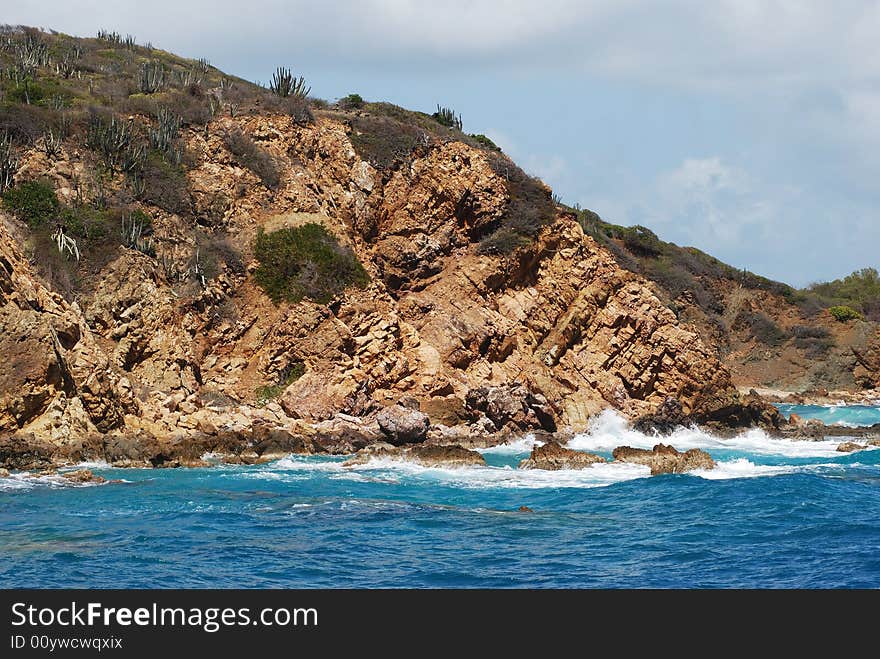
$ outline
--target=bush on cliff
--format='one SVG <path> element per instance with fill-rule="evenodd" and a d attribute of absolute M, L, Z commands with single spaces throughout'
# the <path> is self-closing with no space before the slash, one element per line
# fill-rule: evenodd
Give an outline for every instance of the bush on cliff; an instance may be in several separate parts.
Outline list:
<path fill-rule="evenodd" d="M 241 164 L 249 169 L 260 178 L 264 185 L 271 189 L 275 189 L 280 183 L 281 175 L 277 164 L 270 154 L 254 143 L 252 139 L 236 129 L 224 135 L 224 143 L 233 155 L 238 159 Z"/>
<path fill-rule="evenodd" d="M 272 300 L 277 303 L 284 301 L 295 303 L 305 298 L 322 303 L 328 302 L 338 293 L 350 286 L 363 287 L 368 283 L 369 277 L 352 250 L 340 244 L 334 235 L 318 223 L 308 223 L 298 227 L 287 228 L 269 233 L 259 231 L 254 246 L 254 253 L 260 264 L 254 273 L 254 278 Z"/>
<path fill-rule="evenodd" d="M 23 182 L 16 186 L 5 190 L 2 195 L 3 205 L 20 219 L 25 222 L 32 228 L 36 228 L 47 223 L 58 215 L 60 208 L 60 203 L 50 182 L 39 180 Z"/>
<path fill-rule="evenodd" d="M 849 306 L 843 305 L 837 305 L 829 308 L 828 310 L 832 317 L 839 322 L 845 322 L 856 319 L 862 319 L 864 318 L 862 314 Z"/>

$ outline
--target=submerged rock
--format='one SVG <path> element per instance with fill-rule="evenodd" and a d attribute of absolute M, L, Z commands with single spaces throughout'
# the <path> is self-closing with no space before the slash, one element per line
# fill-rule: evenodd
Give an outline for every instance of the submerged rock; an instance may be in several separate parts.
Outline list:
<path fill-rule="evenodd" d="M 673 447 L 662 443 L 656 445 L 650 450 L 623 446 L 615 448 L 613 452 L 614 461 L 642 464 L 650 467 L 652 475 L 671 473 L 682 473 L 699 469 L 712 469 L 717 465 L 709 454 L 699 449 L 693 448 L 681 453 Z"/>
<path fill-rule="evenodd" d="M 605 463 L 605 459 L 594 454 L 574 450 L 563 447 L 556 441 L 551 440 L 541 446 L 535 446 L 532 450 L 530 457 L 520 463 L 519 468 L 524 469 L 539 469 L 550 470 L 573 469 L 582 469 L 597 463 Z"/>
<path fill-rule="evenodd" d="M 384 457 L 412 462 L 427 467 L 450 467 L 485 466 L 485 460 L 480 453 L 459 446 L 447 445 L 421 445 L 402 447 L 396 447 L 386 443 L 369 446 L 359 451 L 357 455 L 342 464 L 347 467 L 365 464 L 375 457 Z"/>

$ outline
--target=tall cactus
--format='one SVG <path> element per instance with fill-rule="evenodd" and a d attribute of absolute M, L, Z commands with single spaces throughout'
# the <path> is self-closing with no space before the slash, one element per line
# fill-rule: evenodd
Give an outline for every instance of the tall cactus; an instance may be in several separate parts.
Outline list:
<path fill-rule="evenodd" d="M 14 181 L 14 176 L 18 168 L 19 160 L 13 148 L 12 141 L 8 133 L 4 132 L 0 138 L 0 192 L 13 185 Z"/>
<path fill-rule="evenodd" d="M 296 78 L 287 67 L 278 67 L 274 74 L 269 86 L 270 90 L 275 94 L 282 97 L 288 97 L 292 96 L 302 98 L 306 98 L 311 91 L 311 87 L 307 87 L 303 77 Z"/>
<path fill-rule="evenodd" d="M 437 110 L 432 116 L 436 121 L 442 125 L 460 130 L 462 130 L 462 119 L 460 113 L 458 116 L 452 109 L 438 105 Z"/>
<path fill-rule="evenodd" d="M 160 62 L 143 62 L 140 73 L 140 88 L 143 93 L 150 94 L 157 92 L 165 85 L 165 70 L 163 66 Z"/>

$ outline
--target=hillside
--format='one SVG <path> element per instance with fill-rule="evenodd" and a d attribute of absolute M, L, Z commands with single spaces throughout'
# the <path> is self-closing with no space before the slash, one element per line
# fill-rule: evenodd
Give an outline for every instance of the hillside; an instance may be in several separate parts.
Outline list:
<path fill-rule="evenodd" d="M 734 382 L 742 388 L 767 387 L 785 391 L 870 389 L 880 386 L 880 280 L 875 269 L 863 269 L 841 280 L 814 285 L 802 290 L 730 266 L 692 247 L 681 247 L 660 239 L 646 227 L 623 227 L 608 223 L 589 210 L 569 209 L 588 234 L 612 252 L 621 266 L 650 279 L 659 298 L 674 312 L 679 320 L 698 334 L 730 371 Z"/>
<path fill-rule="evenodd" d="M 736 384 L 783 384 L 787 375 L 753 365 L 770 349 L 749 338 L 761 311 L 787 331 L 798 324 L 828 327 L 840 354 L 857 342 L 842 331 L 870 334 L 875 324 L 818 320 L 772 286 L 746 283 L 712 259 L 662 243 L 663 257 L 639 251 L 597 218 L 557 205 L 545 184 L 528 176 L 483 136 L 464 134 L 455 114 L 441 110 L 434 116 L 349 96 L 332 105 L 309 97 L 305 82 L 278 70 L 271 90 L 223 74 L 204 61 L 185 60 L 111 33 L 89 40 L 11 27 L 3 32 L 0 122 L 0 329 L 0 456 L 10 464 L 73 456 L 158 464 L 196 462 L 205 450 L 265 455 L 274 450 L 346 451 L 374 440 L 451 439 L 532 430 L 581 430 L 600 409 L 613 407 L 632 419 L 677 407 L 691 421 L 735 427 L 761 422 L 776 427 L 783 421 L 758 399 L 737 394 Z M 787 336 L 771 362 L 782 368 L 809 350 Z M 690 278 L 674 286 L 658 277 L 651 260 L 687 269 Z M 699 263 L 713 264 L 722 274 L 696 272 Z"/>

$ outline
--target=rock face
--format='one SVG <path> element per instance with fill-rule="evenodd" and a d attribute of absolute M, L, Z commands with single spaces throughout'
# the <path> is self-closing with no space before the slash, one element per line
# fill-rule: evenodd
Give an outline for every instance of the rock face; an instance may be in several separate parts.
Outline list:
<path fill-rule="evenodd" d="M 192 266 L 206 253 L 193 237 L 192 218 L 140 203 L 153 218 L 156 258 L 117 245 L 88 276 L 75 304 L 53 291 L 24 258 L 25 226 L 7 215 L 0 215 L 0 460 L 11 466 L 83 455 L 152 465 L 199 460 L 200 449 L 278 453 L 287 449 L 349 452 L 381 438 L 398 445 L 424 441 L 431 421 L 443 425 L 470 424 L 476 433 L 583 429 L 592 415 L 611 406 L 629 418 L 658 414 L 668 422 L 676 415 L 702 422 L 774 425 L 781 422 L 757 400 L 742 401 L 718 358 L 654 296 L 648 282 L 621 267 L 611 253 L 585 234 L 574 217 L 561 210 L 548 217 L 532 243 L 507 256 L 482 254 L 476 247 L 512 209 L 511 183 L 486 152 L 460 142 L 430 138 L 410 155 L 407 165 L 380 171 L 357 155 L 347 123 L 331 113 L 303 126 L 284 115 L 218 116 L 204 128 L 183 130 L 187 151 L 200 156 L 185 176 L 195 211 L 223 201 L 211 227 L 227 236 L 224 245 L 212 245 L 213 271 L 204 280 L 192 278 Z M 273 304 L 252 279 L 251 249 L 256 232 L 307 223 L 322 223 L 356 254 L 372 279 L 366 288 L 346 290 L 329 303 Z M 279 163 L 280 183 L 273 192 L 236 163 L 222 136 L 237 129 L 252 138 Z M 62 198 L 86 164 L 72 147 L 51 167 Z M 35 148 L 22 155 L 22 174 L 37 176 L 46 159 Z M 258 402 L 257 392 L 277 388 L 277 400 Z M 271 428 L 282 434 L 259 440 L 255 427 Z M 425 411 L 398 404 L 404 397 L 417 402 Z M 291 382 L 287 377 L 294 365 L 305 374 Z"/>
<path fill-rule="evenodd" d="M 359 451 L 357 455 L 345 462 L 343 466 L 355 466 L 365 464 L 377 457 L 382 457 L 413 462 L 428 467 L 452 467 L 485 466 L 485 461 L 480 453 L 459 446 L 445 445 L 419 445 L 403 447 L 396 447 L 389 444 L 371 446 Z"/>
<path fill-rule="evenodd" d="M 565 469 L 582 469 L 597 463 L 605 463 L 605 459 L 599 456 L 562 447 L 558 442 L 551 440 L 541 446 L 533 447 L 530 457 L 520 463 L 519 468 L 528 469 L 560 470 Z"/>
<path fill-rule="evenodd" d="M 672 473 L 682 473 L 698 469 L 711 469 L 715 468 L 715 463 L 709 454 L 699 449 L 694 448 L 681 453 L 671 446 L 660 443 L 654 446 L 652 450 L 642 449 L 625 446 L 615 448 L 612 455 L 615 461 L 626 462 L 650 466 L 652 475 Z"/>
<path fill-rule="evenodd" d="M 854 348 L 853 352 L 857 362 L 853 374 L 857 384 L 864 388 L 875 388 L 880 389 L 880 330 L 879 328 L 874 337 L 865 348 L 861 350 Z"/>

